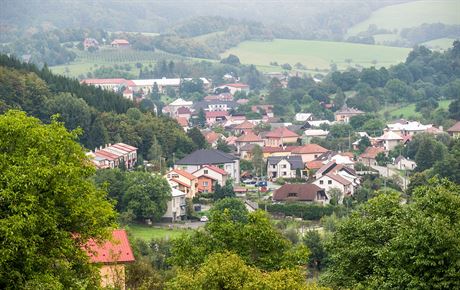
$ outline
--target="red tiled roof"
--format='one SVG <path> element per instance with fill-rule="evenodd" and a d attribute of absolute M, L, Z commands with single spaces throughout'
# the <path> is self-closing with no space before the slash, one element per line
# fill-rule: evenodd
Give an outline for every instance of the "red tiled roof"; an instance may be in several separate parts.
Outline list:
<path fill-rule="evenodd" d="M 252 129 L 256 126 L 254 124 L 248 121 L 244 121 L 244 122 L 234 127 L 234 129 Z"/>
<path fill-rule="evenodd" d="M 343 185 L 347 185 L 351 184 L 351 181 L 348 180 L 337 174 L 331 173 L 327 173 L 329 174 L 324 175 L 342 184 Z"/>
<path fill-rule="evenodd" d="M 222 135 L 213 131 L 210 132 L 206 134 L 205 133 L 205 138 L 207 142 L 211 144 L 217 141 L 221 136 Z"/>
<path fill-rule="evenodd" d="M 120 45 L 120 44 L 124 45 L 128 45 L 129 43 L 129 41 L 125 39 L 116 39 L 112 41 L 111 44 L 113 45 L 115 44 Z"/>
<path fill-rule="evenodd" d="M 173 178 L 171 179 L 170 180 L 179 184 L 186 187 L 190 188 L 192 186 L 175 178 Z"/>
<path fill-rule="evenodd" d="M 139 148 L 122 143 L 115 143 L 117 144 L 113 144 L 112 147 L 118 148 L 126 151 L 131 152 L 135 151 Z"/>
<path fill-rule="evenodd" d="M 378 147 L 369 147 L 367 148 L 366 148 L 365 152 L 360 155 L 361 158 L 366 158 L 375 159 L 378 153 L 384 152 L 384 148 Z"/>
<path fill-rule="evenodd" d="M 273 195 L 273 200 L 277 201 L 277 200 L 281 201 L 288 200 L 293 199 L 291 200 L 308 201 L 313 201 L 317 199 L 317 196 L 321 191 L 324 196 L 324 190 L 318 186 L 314 184 L 285 184 L 276 190 Z M 296 196 L 289 196 L 294 193 Z"/>
<path fill-rule="evenodd" d="M 212 118 L 228 116 L 229 115 L 227 111 L 210 111 L 212 112 L 206 112 L 205 114 L 207 119 L 208 118 Z"/>
<path fill-rule="evenodd" d="M 203 166 L 206 167 L 222 175 L 228 175 L 228 173 L 224 170 L 216 166 L 212 165 L 207 165 Z"/>
<path fill-rule="evenodd" d="M 460 132 L 460 121 L 458 122 L 448 129 L 447 128 L 447 132 Z"/>
<path fill-rule="evenodd" d="M 248 133 L 250 134 L 245 134 L 239 137 L 236 141 L 237 142 L 262 142 L 263 140 L 258 136 L 252 133 Z"/>
<path fill-rule="evenodd" d="M 173 171 L 182 176 L 190 180 L 192 180 L 196 178 L 197 177 L 192 174 L 184 170 L 178 169 L 177 168 L 172 170 Z"/>
<path fill-rule="evenodd" d="M 315 160 L 313 161 L 307 162 L 306 166 L 307 166 L 308 169 L 316 169 L 316 170 L 321 168 L 323 165 L 322 161 Z"/>
<path fill-rule="evenodd" d="M 294 132 L 291 131 L 285 127 L 280 127 L 273 130 L 271 131 L 266 134 L 266 137 L 271 138 L 284 138 L 295 137 L 299 137 L 299 135 Z"/>
<path fill-rule="evenodd" d="M 307 154 L 320 153 L 324 153 L 328 151 L 328 150 L 321 146 L 316 144 L 304 144 L 306 145 L 295 147 L 292 151 L 293 154 Z"/>
<path fill-rule="evenodd" d="M 230 84 L 225 84 L 220 87 L 228 87 L 243 88 L 247 88 L 250 86 L 246 84 L 236 83 L 232 83 Z"/>
<path fill-rule="evenodd" d="M 189 108 L 185 107 L 181 107 L 177 109 L 177 113 L 180 114 L 191 114 L 191 112 Z"/>
<path fill-rule="evenodd" d="M 102 244 L 98 244 L 91 238 L 84 247 L 92 263 L 122 263 L 131 262 L 135 261 L 135 260 L 127 235 L 126 231 L 123 229 L 117 229 L 112 232 L 112 239 Z"/>
<path fill-rule="evenodd" d="M 186 127 L 188 126 L 188 122 L 187 118 L 183 117 L 177 117 L 176 119 L 180 126 L 181 125 L 182 127 Z"/>

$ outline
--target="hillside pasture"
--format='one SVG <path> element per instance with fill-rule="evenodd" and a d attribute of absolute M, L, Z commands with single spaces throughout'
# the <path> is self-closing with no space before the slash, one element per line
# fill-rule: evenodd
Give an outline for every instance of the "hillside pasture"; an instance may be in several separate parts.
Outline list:
<path fill-rule="evenodd" d="M 429 41 L 422 43 L 422 45 L 434 50 L 446 50 L 453 47 L 452 46 L 453 42 L 457 39 L 449 38 L 442 38 Z"/>
<path fill-rule="evenodd" d="M 385 112 L 387 112 L 388 118 L 391 119 L 399 118 L 401 117 L 407 119 L 411 119 L 418 118 L 422 117 L 421 113 L 415 111 L 416 105 L 414 104 L 404 104 L 406 105 L 401 105 L 389 106 L 381 110 L 380 113 L 385 116 Z M 439 104 L 439 108 L 448 109 L 449 105 L 452 101 L 453 100 L 442 100 L 438 102 Z"/>
<path fill-rule="evenodd" d="M 398 30 L 398 32 L 403 28 L 415 27 L 425 23 L 429 23 L 460 24 L 460 19 L 459 15 L 460 9 L 460 1 L 456 0 L 439 0 L 435 1 L 431 0 L 423 0 L 421 1 L 415 1 L 394 5 L 384 7 L 373 12 L 370 17 L 350 28 L 347 32 L 348 35 L 355 35 L 368 29 L 369 25 L 374 24 L 379 28 L 382 28 L 390 30 Z"/>
<path fill-rule="evenodd" d="M 315 71 L 319 70 L 330 69 L 331 62 L 337 64 L 339 69 L 345 69 L 350 66 L 361 66 L 365 67 L 376 66 L 389 66 L 404 61 L 410 51 L 408 48 L 402 48 L 372 45 L 359 44 L 339 42 L 296 40 L 276 39 L 272 41 L 246 41 L 237 46 L 226 51 L 220 57 L 225 57 L 231 54 L 237 55 L 242 63 L 247 64 L 254 64 L 258 66 L 263 66 L 265 71 L 270 69 L 267 69 L 271 62 L 276 62 L 280 65 L 288 62 L 292 67 L 297 63 L 301 63 L 309 70 Z M 272 66 L 274 71 L 280 67 Z"/>

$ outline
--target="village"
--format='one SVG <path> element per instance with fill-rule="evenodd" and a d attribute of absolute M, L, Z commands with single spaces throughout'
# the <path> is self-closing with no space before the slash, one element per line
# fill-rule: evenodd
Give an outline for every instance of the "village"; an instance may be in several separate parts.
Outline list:
<path fill-rule="evenodd" d="M 247 104 L 249 100 L 242 98 L 234 101 L 234 95 L 242 92 L 247 93 L 250 89 L 246 83 L 231 83 L 212 88 L 211 82 L 203 78 L 202 80 L 205 90 L 210 93 L 200 101 L 194 102 L 178 98 L 162 108 L 162 113 L 175 119 L 184 131 L 191 130 L 200 114 L 204 115 L 204 125 L 200 130 L 209 146 L 207 149 L 200 149 L 175 162 L 163 175 L 168 181 L 172 189 L 172 198 L 162 220 L 172 222 L 186 220 L 185 199 L 199 200 L 199 196 L 214 192 L 217 186 L 223 187 L 230 182 L 236 195 L 246 201 L 246 206 L 252 210 L 257 209 L 261 197 L 274 203 L 296 202 L 326 205 L 332 201 L 342 203 L 344 199 L 352 196 L 360 186 L 364 175 L 376 175 L 394 179 L 403 191 L 409 184 L 408 176 L 417 166 L 416 162 L 400 155 L 388 159 L 389 152 L 401 146 L 406 146 L 415 135 L 422 133 L 437 135 L 448 132 L 452 137 L 458 137 L 460 130 L 460 122 L 445 131 L 440 127 L 402 119 L 386 124 L 381 135 L 373 137 L 365 132 L 355 132 L 359 138 L 349 142 L 349 147 L 339 151 L 334 151 L 311 142 L 328 136 L 327 126 L 338 123 L 349 123 L 352 118 L 366 113 L 357 109 L 344 106 L 334 114 L 335 120 L 317 120 L 313 112 L 297 113 L 291 122 L 281 121 L 272 111 L 273 106 L 269 104 L 251 106 L 251 110 L 261 114 L 261 119 L 249 119 L 243 114 L 236 113 L 238 106 Z M 83 83 L 120 93 L 126 98 L 135 101 L 149 96 L 155 85 L 161 93 L 169 89 L 179 90 L 181 83 L 191 79 L 173 79 L 164 78 L 144 80 L 107 79 L 92 79 L 82 80 Z M 136 148 L 126 144 L 120 143 L 101 147 L 87 153 L 99 169 L 119 167 L 122 162 L 129 171 L 135 167 L 137 159 Z M 243 170 L 241 165 L 255 162 L 260 162 L 250 170 Z M 219 144 L 225 144 L 226 152 L 219 150 Z M 381 164 L 380 159 L 387 159 L 386 164 Z"/>

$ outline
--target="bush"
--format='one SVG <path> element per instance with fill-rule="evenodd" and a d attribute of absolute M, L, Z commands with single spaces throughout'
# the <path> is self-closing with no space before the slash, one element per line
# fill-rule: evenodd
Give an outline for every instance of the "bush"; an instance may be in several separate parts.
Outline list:
<path fill-rule="evenodd" d="M 325 206 L 316 204 L 310 204 L 295 202 L 296 203 L 276 204 L 267 204 L 267 211 L 271 213 L 278 214 L 283 214 L 287 216 L 292 216 L 301 218 L 305 220 L 320 220 L 323 216 L 327 216 L 331 215 L 334 211 L 334 207 L 329 205 Z M 266 206 L 260 203 L 259 208 L 263 208 Z"/>

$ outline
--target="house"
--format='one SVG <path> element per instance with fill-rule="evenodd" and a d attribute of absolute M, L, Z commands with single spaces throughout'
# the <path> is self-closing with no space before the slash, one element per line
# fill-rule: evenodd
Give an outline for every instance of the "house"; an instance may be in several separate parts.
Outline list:
<path fill-rule="evenodd" d="M 328 197 L 323 189 L 314 184 L 285 184 L 273 192 L 273 202 L 289 202 L 293 201 L 304 202 L 309 202 L 328 203 Z"/>
<path fill-rule="evenodd" d="M 199 169 L 192 174 L 198 178 L 198 192 L 214 192 L 215 186 L 217 184 L 224 186 L 228 178 L 229 174 L 224 170 L 220 168 L 213 165 L 205 165 Z"/>
<path fill-rule="evenodd" d="M 123 92 L 122 94 L 124 98 L 128 99 L 132 101 L 134 100 L 134 96 L 133 92 L 130 88 L 126 88 Z"/>
<path fill-rule="evenodd" d="M 299 135 L 294 132 L 291 131 L 285 127 L 280 127 L 268 132 L 265 136 L 266 142 L 266 146 L 274 146 L 272 147 L 282 146 L 286 144 L 289 144 L 296 143 L 298 138 L 299 138 Z"/>
<path fill-rule="evenodd" d="M 176 169 L 181 169 L 191 173 L 195 172 L 206 165 L 213 165 L 220 168 L 224 170 L 229 174 L 229 178 L 233 179 L 235 183 L 240 183 L 240 167 L 239 158 L 235 156 L 218 150 L 212 149 L 200 149 L 202 150 L 197 150 L 178 161 L 174 165 Z"/>
<path fill-rule="evenodd" d="M 238 107 L 237 103 L 233 101 L 216 100 L 213 100 L 209 101 L 203 101 L 197 102 L 193 105 L 193 109 L 197 112 L 198 112 L 202 109 L 205 111 L 211 112 L 216 111 L 229 111 Z"/>
<path fill-rule="evenodd" d="M 404 140 L 403 139 L 400 135 L 397 134 L 392 131 L 387 131 L 389 132 L 385 132 L 382 136 L 376 138 L 377 141 L 384 147 L 385 151 L 389 151 L 393 149 Z"/>
<path fill-rule="evenodd" d="M 209 111 L 205 113 L 206 121 L 206 123 L 210 126 L 214 125 L 216 123 L 221 123 L 225 121 L 229 115 L 230 114 L 226 111 Z"/>
<path fill-rule="evenodd" d="M 219 133 L 217 133 L 213 131 L 209 131 L 209 132 L 203 134 L 207 143 L 211 145 L 211 147 L 215 148 L 219 139 L 223 138 L 223 135 Z"/>
<path fill-rule="evenodd" d="M 129 41 L 125 39 L 115 39 L 111 42 L 111 46 L 115 48 L 128 48 L 130 45 Z"/>
<path fill-rule="evenodd" d="M 237 148 L 237 152 L 240 153 L 240 148 L 244 146 L 249 144 L 258 145 L 262 147 L 264 146 L 264 140 L 260 137 L 259 136 L 254 134 L 255 133 L 247 133 L 249 134 L 242 135 L 239 137 L 238 138 L 235 142 Z"/>
<path fill-rule="evenodd" d="M 299 113 L 295 114 L 295 121 L 301 122 L 312 121 L 313 121 L 313 114 L 309 113 Z"/>
<path fill-rule="evenodd" d="M 176 168 L 166 173 L 165 177 L 168 181 L 172 188 L 177 189 L 185 193 L 187 198 L 191 198 L 195 197 L 195 196 L 198 191 L 198 181 L 197 177 L 189 172 Z"/>
<path fill-rule="evenodd" d="M 236 92 L 249 92 L 250 88 L 249 85 L 240 83 L 232 83 L 230 84 L 225 84 L 215 88 L 215 89 L 224 90 L 228 90 L 230 94 L 235 95 Z"/>
<path fill-rule="evenodd" d="M 291 155 L 296 155 L 301 156 L 302 160 L 304 163 L 315 160 L 317 158 L 322 154 L 328 152 L 329 150 L 319 145 L 315 144 L 306 144 L 306 145 L 294 147 L 291 151 Z"/>
<path fill-rule="evenodd" d="M 179 124 L 184 130 L 185 131 L 187 132 L 188 131 L 190 127 L 189 126 L 188 120 L 187 118 L 178 116 L 177 118 L 176 116 L 176 119 Z"/>
<path fill-rule="evenodd" d="M 280 177 L 285 178 L 303 178 L 306 174 L 304 161 L 303 163 L 301 156 L 273 156 L 267 158 L 267 176 L 272 179 L 275 179 Z"/>
<path fill-rule="evenodd" d="M 166 212 L 162 217 L 162 221 L 173 222 L 180 221 L 184 219 L 186 215 L 186 193 L 179 190 L 175 188 L 172 188 L 171 194 L 171 198 L 167 203 L 167 208 Z"/>
<path fill-rule="evenodd" d="M 125 282 L 125 268 L 126 264 L 134 262 L 135 258 L 129 242 L 127 234 L 124 229 L 117 229 L 112 231 L 111 239 L 101 243 L 90 238 L 87 243 L 82 247 L 89 257 L 90 263 L 100 264 L 99 272 L 101 277 L 100 286 L 103 288 L 109 288 L 126 289 Z"/>
<path fill-rule="evenodd" d="M 318 179 L 312 182 L 314 184 L 323 189 L 324 189 L 330 200 L 331 196 L 331 190 L 335 188 L 340 190 L 341 194 L 342 194 L 338 201 L 341 202 L 344 196 L 351 195 L 354 193 L 354 189 L 352 181 L 345 178 L 338 174 L 330 173 L 326 173 L 328 174 L 323 175 Z"/>
<path fill-rule="evenodd" d="M 447 130 L 448 133 L 454 138 L 460 138 L 460 121 L 458 122 L 448 129 Z"/>
<path fill-rule="evenodd" d="M 394 159 L 394 165 L 397 169 L 402 170 L 411 170 L 415 169 L 416 165 L 417 164 L 413 161 L 408 159 L 401 155 Z"/>
<path fill-rule="evenodd" d="M 253 156 L 253 152 L 254 148 L 256 145 L 252 144 L 246 144 L 239 148 L 240 159 L 248 160 L 252 160 Z"/>
<path fill-rule="evenodd" d="M 335 112 L 335 120 L 338 122 L 343 122 L 348 123 L 351 117 L 364 114 L 365 112 L 362 111 L 354 108 L 350 108 L 346 106 L 339 110 L 340 111 Z"/>
<path fill-rule="evenodd" d="M 114 168 L 119 167 L 123 162 L 126 169 L 133 169 L 137 161 L 137 148 L 123 143 L 117 143 L 115 144 L 109 144 L 104 147 L 97 148 L 93 151 L 87 153 L 86 155 L 90 157 L 91 160 L 98 170 L 99 169 Z"/>
<path fill-rule="evenodd" d="M 329 131 L 327 131 L 320 129 L 308 129 L 306 130 L 305 130 L 302 136 L 302 143 L 305 144 L 309 144 L 312 140 L 314 138 L 319 138 L 323 139 L 327 137 L 329 133 Z"/>
<path fill-rule="evenodd" d="M 184 118 L 187 120 L 189 120 L 190 119 L 192 114 L 189 108 L 187 107 L 179 107 L 176 111 L 176 113 L 177 117 Z"/>
<path fill-rule="evenodd" d="M 99 44 L 97 40 L 93 38 L 86 38 L 83 40 L 83 44 L 84 50 L 88 50 L 91 47 L 93 47 L 97 49 L 99 48 Z"/>
<path fill-rule="evenodd" d="M 320 126 L 324 124 L 327 125 L 331 125 L 332 123 L 328 120 L 315 120 L 317 121 L 312 120 L 308 120 L 302 125 L 301 129 L 306 130 L 304 129 L 320 128 Z"/>
<path fill-rule="evenodd" d="M 262 150 L 264 158 L 265 159 L 271 156 L 287 156 L 291 155 L 291 151 L 294 146 L 276 147 L 268 146 L 266 146 L 262 148 Z"/>
<path fill-rule="evenodd" d="M 403 120 L 399 120 L 396 122 L 391 124 L 387 124 L 387 131 L 391 131 L 403 137 L 404 136 L 408 136 L 406 135 L 412 136 L 418 133 L 426 132 L 431 128 L 433 127 L 432 124 L 424 125 L 417 121 L 406 121 L 402 119 Z"/>
<path fill-rule="evenodd" d="M 247 120 L 237 125 L 233 128 L 234 132 L 236 135 L 252 133 L 255 127 L 255 125 Z"/>
<path fill-rule="evenodd" d="M 94 86 L 102 89 L 105 90 L 116 92 L 120 92 L 121 88 L 126 87 L 124 88 L 129 88 L 133 85 L 132 81 L 121 78 L 102 79 L 98 79 L 92 78 L 94 79 L 85 79 L 80 81 L 81 84 L 85 84 Z"/>
<path fill-rule="evenodd" d="M 385 152 L 384 148 L 378 147 L 370 147 L 366 148 L 365 152 L 361 154 L 358 158 L 358 161 L 368 166 L 373 166 L 377 165 L 377 163 L 376 158 L 379 153 L 383 153 Z"/>
<path fill-rule="evenodd" d="M 192 107 L 193 103 L 192 101 L 186 101 L 181 98 L 178 98 L 163 108 L 162 112 L 172 117 L 174 116 L 178 116 L 179 115 L 178 111 L 180 110 L 181 113 L 184 114 L 184 112 L 183 108 L 189 109 Z"/>

